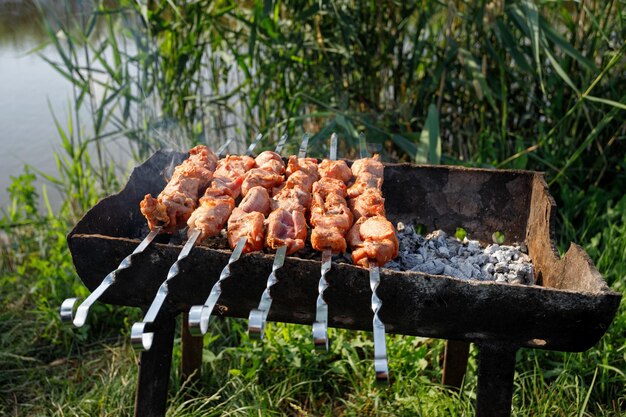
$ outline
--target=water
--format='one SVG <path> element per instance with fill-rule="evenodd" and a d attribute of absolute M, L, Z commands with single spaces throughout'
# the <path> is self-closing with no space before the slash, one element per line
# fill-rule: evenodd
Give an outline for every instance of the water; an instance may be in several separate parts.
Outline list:
<path fill-rule="evenodd" d="M 7 188 L 11 182 L 10 177 L 20 175 L 26 163 L 40 171 L 57 176 L 57 169 L 53 151 L 59 149 L 60 137 L 54 122 L 53 113 L 59 121 L 62 127 L 66 128 L 73 98 L 72 85 L 37 54 L 43 55 L 55 61 L 60 60 L 53 46 L 46 47 L 35 53 L 28 53 L 46 42 L 47 37 L 38 18 L 38 11 L 31 2 L 18 0 L 0 0 L 0 208 L 4 208 L 9 202 Z M 114 153 L 120 165 L 127 166 L 130 159 L 122 144 L 122 149 L 117 149 Z M 53 208 L 59 207 L 59 194 L 48 184 L 47 189 Z M 46 7 L 63 7 L 62 2 L 46 1 Z M 85 125 L 87 114 L 82 114 L 81 124 Z M 38 184 L 40 191 L 42 183 Z"/>

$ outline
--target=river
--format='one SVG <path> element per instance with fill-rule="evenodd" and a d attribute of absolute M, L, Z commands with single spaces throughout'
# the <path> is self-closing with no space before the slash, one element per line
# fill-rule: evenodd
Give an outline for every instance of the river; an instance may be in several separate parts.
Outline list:
<path fill-rule="evenodd" d="M 53 113 L 65 129 L 67 125 L 68 115 L 72 114 L 73 93 L 71 83 L 54 70 L 40 55 L 56 61 L 60 60 L 53 46 L 44 47 L 36 52 L 30 52 L 47 42 L 47 36 L 43 30 L 37 9 L 31 2 L 18 0 L 0 0 L 0 208 L 4 208 L 10 202 L 7 188 L 11 182 L 11 178 L 22 174 L 26 163 L 37 170 L 56 176 L 57 169 L 53 151 L 60 149 L 60 137 L 54 122 Z M 124 170 L 128 170 L 130 158 L 123 144 L 113 152 L 117 159 L 116 163 Z M 54 209 L 60 205 L 59 195 L 48 183 L 46 187 Z M 62 7 L 63 1 L 49 1 L 47 7 Z M 40 193 L 44 182 L 40 180 L 37 184 Z M 86 113 L 80 122 L 84 126 L 87 119 Z"/>

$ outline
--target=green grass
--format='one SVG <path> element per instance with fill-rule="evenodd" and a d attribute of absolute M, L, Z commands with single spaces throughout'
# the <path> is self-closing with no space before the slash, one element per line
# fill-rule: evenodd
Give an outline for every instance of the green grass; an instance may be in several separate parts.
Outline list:
<path fill-rule="evenodd" d="M 89 293 L 77 277 L 64 238 L 69 229 L 98 198 L 119 189 L 124 174 L 114 170 L 106 144 L 127 139 L 138 161 L 165 144 L 185 148 L 202 141 L 214 145 L 233 134 L 244 140 L 260 130 L 275 138 L 284 131 L 296 136 L 306 130 L 314 133 L 310 152 L 324 153 L 325 140 L 333 129 L 342 135 L 341 155 L 356 154 L 358 133 L 364 130 L 371 146 L 390 159 L 545 171 L 558 207 L 556 243 L 562 254 L 572 240 L 584 246 L 613 290 L 626 293 L 626 100 L 624 4 L 620 1 L 550 2 L 389 2 L 382 6 L 372 1 L 315 2 L 311 1 L 249 2 L 244 8 L 228 1 L 151 2 L 151 9 L 137 1 L 99 2 L 92 14 L 76 13 L 69 1 L 65 16 L 46 13 L 43 22 L 59 58 L 46 60 L 74 86 L 74 99 L 68 120 L 57 120 L 60 143 L 57 174 L 27 169 L 11 185 L 12 203 L 4 208 L 0 226 L 5 235 L 0 241 L 0 415 L 49 416 L 131 416 L 138 359 L 127 343 L 130 325 L 141 317 L 138 310 L 97 304 L 86 327 L 76 330 L 62 327 L 56 314 L 64 297 Z M 371 334 L 334 330 L 331 353 L 313 353 L 308 326 L 273 324 L 263 345 L 248 340 L 242 320 L 215 322 L 205 344 L 202 379 L 195 387 L 179 381 L 180 349 L 175 347 L 168 416 L 232 415 L 347 416 L 472 416 L 476 384 L 476 351 L 472 349 L 466 380 L 458 395 L 441 387 L 442 340 L 397 336 L 387 339 L 394 385 L 384 390 L 373 385 Z M 626 414 L 626 304 L 624 300 L 611 327 L 598 344 L 585 353 L 565 353 L 523 349 L 518 351 L 513 402 L 513 416 L 621 416 Z M 40 202 L 33 183 L 38 178 L 59 189 L 65 201 L 56 213 Z"/>

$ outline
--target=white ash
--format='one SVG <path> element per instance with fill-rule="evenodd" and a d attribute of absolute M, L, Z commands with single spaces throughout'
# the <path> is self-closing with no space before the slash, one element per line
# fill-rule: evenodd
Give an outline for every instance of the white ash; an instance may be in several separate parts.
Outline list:
<path fill-rule="evenodd" d="M 478 241 L 465 238 L 461 241 L 454 236 L 450 236 L 441 230 L 435 231 L 424 237 L 416 232 L 413 226 L 398 223 L 399 256 L 386 264 L 385 268 L 402 271 L 417 271 L 435 275 L 445 275 L 462 279 L 471 279 L 485 281 L 505 282 L 515 284 L 535 284 L 534 269 L 525 246 L 512 246 L 493 244 L 483 247 Z"/>

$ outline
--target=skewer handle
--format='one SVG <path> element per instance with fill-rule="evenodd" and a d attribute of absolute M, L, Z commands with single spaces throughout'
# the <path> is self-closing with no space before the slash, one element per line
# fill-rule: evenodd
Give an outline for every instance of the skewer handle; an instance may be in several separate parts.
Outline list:
<path fill-rule="evenodd" d="M 318 285 L 318 296 L 316 306 L 316 319 L 313 325 L 312 331 L 315 348 L 319 350 L 329 350 L 328 325 L 328 305 L 324 298 L 324 292 L 329 286 L 326 276 L 331 269 L 332 261 L 332 254 L 331 250 L 326 250 L 322 253 L 321 276 Z"/>
<path fill-rule="evenodd" d="M 259 133 L 255 138 L 248 148 L 246 152 L 246 155 L 251 156 L 253 151 L 262 138 L 263 136 L 263 134 Z"/>
<path fill-rule="evenodd" d="M 280 154 L 282 151 L 287 140 L 288 140 L 288 136 L 285 132 L 280 138 L 276 146 L 275 151 L 276 153 Z"/>
<path fill-rule="evenodd" d="M 301 143 L 298 154 L 298 158 L 305 158 L 307 154 L 308 143 L 310 138 L 309 134 L 305 133 L 303 137 L 302 143 Z"/>
<path fill-rule="evenodd" d="M 156 319 L 169 293 L 169 281 L 175 278 L 180 272 L 180 262 L 187 257 L 194 246 L 201 232 L 199 229 L 194 229 L 180 253 L 176 261 L 170 268 L 166 279 L 161 285 L 142 322 L 138 322 L 133 325 L 131 329 L 131 342 L 134 348 L 138 350 L 150 350 L 154 334 L 148 330 Z"/>
<path fill-rule="evenodd" d="M 370 287 L 372 291 L 371 307 L 374 314 L 373 321 L 374 353 L 374 364 L 376 375 L 376 379 L 377 383 L 385 385 L 389 383 L 389 372 L 386 345 L 386 337 L 384 324 L 379 317 L 379 312 L 382 306 L 382 301 L 377 294 L 377 289 L 380 284 L 380 271 L 377 263 L 370 261 L 370 267 L 369 271 L 370 279 Z"/>
<path fill-rule="evenodd" d="M 216 152 L 216 155 L 219 157 L 217 158 L 221 158 L 223 157 L 226 150 L 229 145 L 233 140 L 232 136 L 231 138 L 228 138 L 225 143 L 220 146 Z"/>
<path fill-rule="evenodd" d="M 277 249 L 274 260 L 272 271 L 269 276 L 266 284 L 266 288 L 263 293 L 257 309 L 252 310 L 249 315 L 249 325 L 248 332 L 251 338 L 262 340 L 264 336 L 264 332 L 270 308 L 273 300 L 270 293 L 271 287 L 277 283 L 276 271 L 283 266 L 286 254 L 287 246 L 282 246 Z"/>
<path fill-rule="evenodd" d="M 72 324 L 76 327 L 81 327 L 85 324 L 90 308 L 106 291 L 110 287 L 115 283 L 117 275 L 120 271 L 131 267 L 134 256 L 144 251 L 161 231 L 162 229 L 158 227 L 150 231 L 150 232 L 135 249 L 131 254 L 124 258 L 116 269 L 108 274 L 94 291 L 76 308 L 79 298 L 69 298 L 64 301 L 60 308 L 60 318 L 63 323 L 68 324 Z"/>
<path fill-rule="evenodd" d="M 243 251 L 247 239 L 244 237 L 239 239 L 237 244 L 231 255 L 227 264 L 223 269 L 218 280 L 213 286 L 208 297 L 203 306 L 192 306 L 190 310 L 188 323 L 190 333 L 194 336 L 201 336 L 206 334 L 211 314 L 222 292 L 221 283 L 231 275 L 230 265 L 239 259 Z"/>

